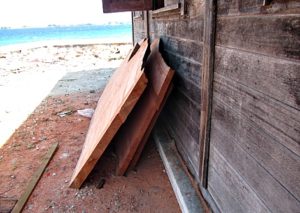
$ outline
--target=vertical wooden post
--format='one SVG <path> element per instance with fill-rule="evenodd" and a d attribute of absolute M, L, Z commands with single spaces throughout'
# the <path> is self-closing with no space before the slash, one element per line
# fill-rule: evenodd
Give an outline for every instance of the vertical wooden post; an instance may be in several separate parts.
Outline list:
<path fill-rule="evenodd" d="M 132 30 L 132 45 L 135 45 L 134 34 L 134 12 L 131 12 L 131 16 Z"/>
<path fill-rule="evenodd" d="M 144 25 L 146 37 L 148 39 L 150 39 L 149 28 L 149 12 L 147 11 L 145 11 Z"/>
<path fill-rule="evenodd" d="M 205 188 L 207 188 L 207 184 L 209 152 L 210 132 L 211 111 L 212 101 L 212 97 L 213 89 L 212 91 L 213 81 L 214 64 L 215 44 L 216 15 L 216 8 L 217 0 L 205 0 L 205 6 L 204 27 L 203 52 L 201 82 L 201 107 L 200 130 L 200 166 L 199 170 L 201 185 Z"/>

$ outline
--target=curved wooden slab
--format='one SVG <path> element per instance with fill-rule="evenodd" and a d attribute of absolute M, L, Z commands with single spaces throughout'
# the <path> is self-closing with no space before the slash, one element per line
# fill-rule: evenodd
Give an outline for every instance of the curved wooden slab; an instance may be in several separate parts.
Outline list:
<path fill-rule="evenodd" d="M 147 88 L 130 115 L 118 132 L 115 139 L 116 151 L 119 159 L 116 171 L 116 175 L 123 175 L 126 171 L 129 165 L 138 149 L 143 149 L 145 142 L 142 140 L 150 134 L 146 132 L 153 126 L 154 119 L 157 115 L 157 113 L 160 109 L 171 82 L 174 72 L 164 61 L 159 51 L 159 40 L 155 40 L 151 45 L 151 51 L 146 63 L 145 70 L 148 80 L 149 80 Z"/>
<path fill-rule="evenodd" d="M 106 86 L 99 100 L 94 114 L 90 124 L 83 148 L 79 159 L 70 182 L 70 187 L 75 188 L 79 188 L 92 170 L 99 159 L 111 141 L 117 131 L 125 120 L 132 109 L 140 97 L 146 87 L 147 79 L 143 70 L 142 67 L 144 61 L 147 56 L 148 48 L 148 40 L 144 40 L 140 45 L 140 47 L 135 47 L 132 52 L 128 54 L 127 58 L 123 62 L 121 66 L 116 70 Z"/>

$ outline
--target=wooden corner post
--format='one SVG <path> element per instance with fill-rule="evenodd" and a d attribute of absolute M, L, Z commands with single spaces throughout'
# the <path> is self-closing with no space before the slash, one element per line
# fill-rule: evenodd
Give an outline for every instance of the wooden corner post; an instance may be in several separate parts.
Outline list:
<path fill-rule="evenodd" d="M 208 178 L 208 166 L 209 154 L 210 132 L 211 110 L 212 103 L 213 83 L 214 64 L 215 48 L 216 12 L 216 8 L 217 0 L 205 0 L 204 28 L 202 68 L 201 81 L 201 106 L 200 129 L 200 167 L 199 169 L 200 179 L 202 187 L 207 188 Z"/>

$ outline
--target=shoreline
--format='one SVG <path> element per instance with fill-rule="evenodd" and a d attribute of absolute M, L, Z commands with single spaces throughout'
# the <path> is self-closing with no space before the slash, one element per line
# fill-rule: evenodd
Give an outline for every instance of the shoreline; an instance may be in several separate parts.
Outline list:
<path fill-rule="evenodd" d="M 56 40 L 40 41 L 24 43 L 17 44 L 13 44 L 2 46 L 0 46 L 0 54 L 3 50 L 3 52 L 21 50 L 38 48 L 43 47 L 74 47 L 78 46 L 78 47 L 94 45 L 132 45 L 132 41 L 131 38 L 126 39 L 122 38 L 123 39 L 74 39 Z"/>

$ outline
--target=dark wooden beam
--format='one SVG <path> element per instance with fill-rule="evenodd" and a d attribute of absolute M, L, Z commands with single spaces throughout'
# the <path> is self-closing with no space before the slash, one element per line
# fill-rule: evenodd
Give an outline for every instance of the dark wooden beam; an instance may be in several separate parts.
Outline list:
<path fill-rule="evenodd" d="M 145 16 L 144 22 L 145 26 L 143 27 L 145 27 L 146 37 L 148 39 L 150 39 L 149 24 L 149 12 L 148 11 L 144 11 L 144 18 Z"/>
<path fill-rule="evenodd" d="M 127 11 L 135 11 L 152 10 L 152 0 L 102 0 L 103 9 L 103 13 L 124 12 Z"/>
<path fill-rule="evenodd" d="M 132 32 L 132 45 L 135 45 L 134 32 L 134 12 L 131 12 L 131 18 Z"/>
<path fill-rule="evenodd" d="M 211 114 L 212 97 L 213 89 L 212 91 L 213 81 L 214 64 L 215 46 L 215 39 L 216 17 L 216 8 L 217 0 L 205 0 L 204 34 L 203 49 L 202 67 L 201 82 L 201 106 L 200 129 L 200 173 L 200 180 L 203 187 L 207 188 L 208 165 L 209 155 L 210 130 Z"/>

